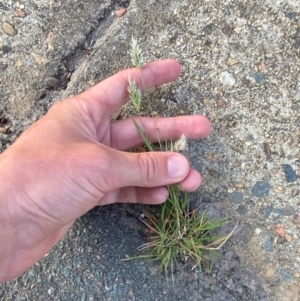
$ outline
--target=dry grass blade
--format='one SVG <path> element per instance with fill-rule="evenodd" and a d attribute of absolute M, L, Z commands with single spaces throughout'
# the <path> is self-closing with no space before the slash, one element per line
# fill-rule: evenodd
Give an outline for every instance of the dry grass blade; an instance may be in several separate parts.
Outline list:
<path fill-rule="evenodd" d="M 229 234 L 222 238 L 216 240 L 210 244 L 206 246 L 206 249 L 211 249 L 216 250 L 221 248 L 233 234 L 237 228 L 238 224 L 239 223 L 237 223 L 234 228 Z M 218 247 L 214 248 L 208 248 L 213 245 L 219 245 Z"/>

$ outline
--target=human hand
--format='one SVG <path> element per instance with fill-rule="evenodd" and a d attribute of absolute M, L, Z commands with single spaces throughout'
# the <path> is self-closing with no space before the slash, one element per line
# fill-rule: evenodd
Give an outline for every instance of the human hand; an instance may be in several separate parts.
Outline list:
<path fill-rule="evenodd" d="M 0 155 L 0 185 L 1 189 L 0 234 L 0 282 L 9 280 L 21 274 L 42 257 L 60 240 L 76 219 L 97 205 L 104 205 L 116 202 L 136 202 L 152 204 L 158 204 L 167 200 L 168 192 L 165 186 L 174 183 L 180 183 L 181 189 L 189 191 L 197 189 L 201 181 L 199 173 L 191 168 L 186 158 L 180 154 L 168 152 L 129 153 L 123 151 L 143 143 L 131 119 L 110 122 L 110 117 L 128 98 L 127 85 L 129 76 L 142 87 L 140 70 L 134 68 L 120 72 L 77 96 L 72 97 L 54 105 L 45 116 L 26 130 L 9 149 Z M 171 118 L 147 118 L 138 117 L 136 120 L 148 135 L 151 141 L 157 141 L 157 133 L 161 140 L 179 138 L 183 133 L 189 138 L 205 138 L 210 132 L 210 122 L 204 116 L 187 116 Z M 151 62 L 142 68 L 142 75 L 146 88 L 175 80 L 180 74 L 180 65 L 173 60 Z"/>

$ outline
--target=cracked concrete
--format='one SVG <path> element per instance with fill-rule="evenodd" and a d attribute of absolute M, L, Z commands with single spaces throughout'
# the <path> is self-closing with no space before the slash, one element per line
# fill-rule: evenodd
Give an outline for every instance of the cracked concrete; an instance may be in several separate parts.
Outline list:
<path fill-rule="evenodd" d="M 191 141 L 188 155 L 195 168 L 201 171 L 204 179 L 201 189 L 191 197 L 213 216 L 230 216 L 231 221 L 222 231 L 229 231 L 235 222 L 239 222 L 239 230 L 221 251 L 211 272 L 204 266 L 203 271 L 190 272 L 189 267 L 175 273 L 175 287 L 166 281 L 155 263 L 146 261 L 120 262 L 127 255 L 136 255 L 136 249 L 145 239 L 144 227 L 130 214 L 121 210 L 117 205 L 94 209 L 77 222 L 65 238 L 47 256 L 21 277 L 0 287 L 0 300 L 268 300 L 299 301 L 300 244 L 299 239 L 300 113 L 300 6 L 298 1 L 254 0 L 221 1 L 217 0 L 153 1 L 95 1 L 38 1 L 0 2 L 0 22 L 13 25 L 18 34 L 10 36 L 0 30 L 0 94 L 1 98 L 0 111 L 12 124 L 8 134 L 0 134 L 0 149 L 5 149 L 29 125 L 45 113 L 54 102 L 79 92 L 131 64 L 128 56 L 129 42 L 132 35 L 137 38 L 145 54 L 146 61 L 169 57 L 178 59 L 183 67 L 181 76 L 175 83 L 159 87 L 153 95 L 154 99 L 151 109 L 164 116 L 201 113 L 209 117 L 214 129 L 212 135 L 203 141 Z M 118 8 L 128 6 L 128 12 L 118 19 L 115 14 Z M 15 16 L 18 8 L 25 12 L 25 17 Z"/>

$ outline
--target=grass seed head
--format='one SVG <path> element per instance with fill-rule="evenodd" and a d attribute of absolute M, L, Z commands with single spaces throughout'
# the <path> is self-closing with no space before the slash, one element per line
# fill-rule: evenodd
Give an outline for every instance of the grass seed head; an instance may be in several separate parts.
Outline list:
<path fill-rule="evenodd" d="M 128 87 L 128 91 L 130 95 L 130 99 L 135 108 L 136 108 L 137 112 L 139 112 L 141 107 L 141 103 L 142 97 L 141 92 L 138 87 L 135 81 L 128 77 L 128 83 L 129 83 Z"/>
<path fill-rule="evenodd" d="M 174 146 L 174 150 L 178 152 L 180 151 L 184 151 L 188 149 L 187 140 L 186 136 L 183 133 L 179 140 L 175 141 Z"/>
<path fill-rule="evenodd" d="M 130 52 L 131 60 L 132 64 L 137 67 L 140 68 L 142 68 L 143 64 L 144 64 L 142 52 L 140 48 L 139 47 L 137 40 L 133 37 L 132 36 L 131 48 Z"/>

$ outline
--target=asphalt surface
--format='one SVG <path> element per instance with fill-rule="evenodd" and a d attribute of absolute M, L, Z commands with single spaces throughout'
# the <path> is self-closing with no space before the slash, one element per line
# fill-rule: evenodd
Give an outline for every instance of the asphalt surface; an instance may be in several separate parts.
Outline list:
<path fill-rule="evenodd" d="M 122 257 L 137 255 L 137 247 L 147 240 L 143 224 L 136 217 L 140 209 L 115 205 L 103 208 L 96 208 L 77 221 L 62 241 L 38 263 L 16 280 L 0 285 L 0 300 L 226 300 L 299 301 L 300 260 L 299 223 L 300 129 L 300 6 L 298 1 L 253 0 L 229 1 L 212 0 L 130 1 L 70 1 L 27 0 L 16 2 L 7 0 L 0 2 L 0 112 L 8 119 L 10 127 L 8 133 L 0 133 L 0 151 L 4 150 L 31 124 L 44 114 L 54 102 L 82 91 L 122 69 L 130 67 L 129 51 L 131 35 L 137 38 L 147 61 L 165 58 L 176 58 L 182 65 L 182 74 L 176 82 L 157 88 L 151 110 L 163 116 L 174 116 L 186 114 L 204 114 L 212 121 L 213 131 L 209 138 L 199 141 L 190 141 L 188 156 L 195 168 L 201 171 L 204 181 L 200 190 L 191 195 L 191 201 L 213 216 L 228 216 L 230 221 L 221 231 L 228 232 L 238 222 L 238 230 L 222 249 L 211 272 L 205 264 L 202 270 L 191 271 L 189 264 L 175 271 L 173 284 L 167 281 L 158 266 L 158 262 L 138 261 L 121 262 Z M 122 119 L 131 106 L 127 106 L 117 116 Z M 127 8 L 127 12 L 118 18 L 116 14 L 122 8 Z M 144 114 L 151 114 L 146 106 Z"/>

